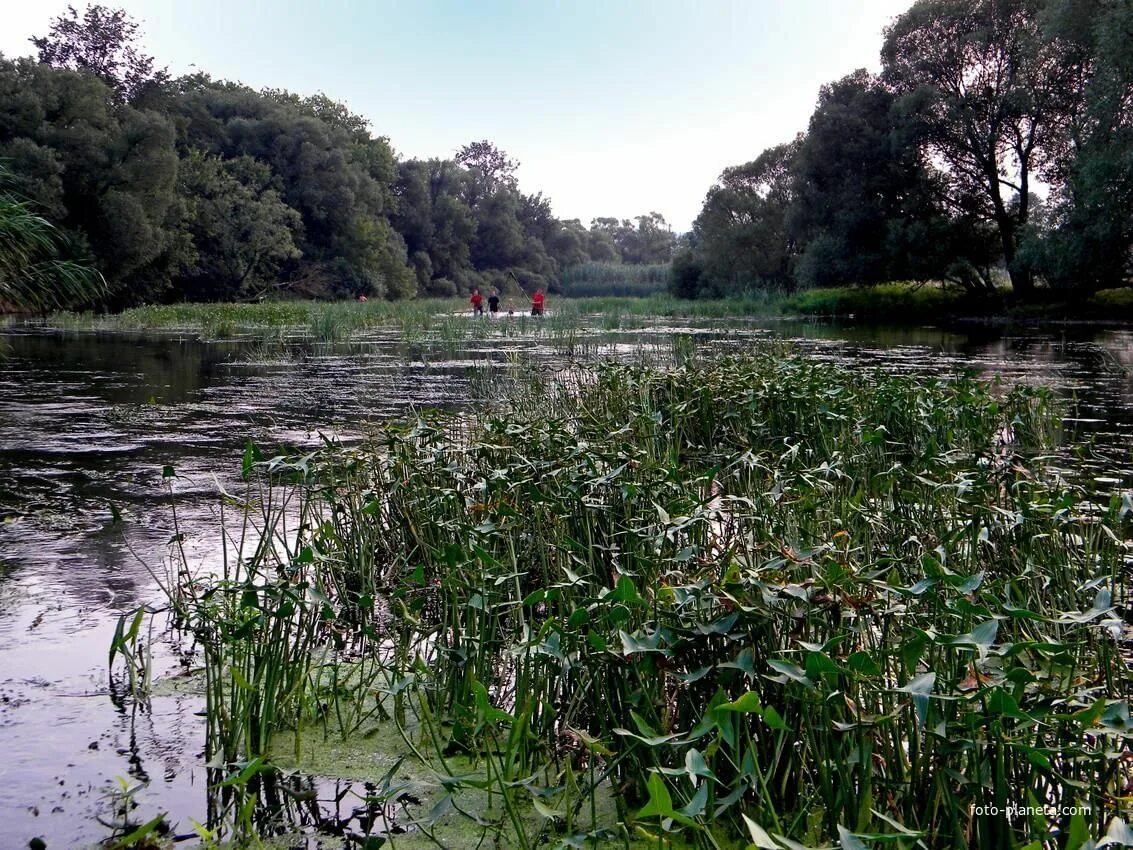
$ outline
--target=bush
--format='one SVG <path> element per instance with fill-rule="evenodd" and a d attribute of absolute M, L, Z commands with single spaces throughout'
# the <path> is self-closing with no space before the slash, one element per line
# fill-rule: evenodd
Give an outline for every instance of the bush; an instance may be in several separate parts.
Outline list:
<path fill-rule="evenodd" d="M 687 249 L 678 253 L 673 259 L 670 278 L 670 291 L 675 297 L 691 299 L 696 298 L 700 292 L 703 270 L 702 266 L 692 251 Z"/>

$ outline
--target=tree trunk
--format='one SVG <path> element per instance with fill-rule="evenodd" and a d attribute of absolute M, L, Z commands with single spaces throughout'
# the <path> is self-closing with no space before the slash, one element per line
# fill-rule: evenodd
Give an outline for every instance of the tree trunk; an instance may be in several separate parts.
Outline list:
<path fill-rule="evenodd" d="M 1005 264 L 1009 274 L 1013 291 L 1018 295 L 1025 298 L 1031 295 L 1034 290 L 1033 278 L 1029 270 L 1020 268 L 1016 262 L 1017 247 L 1015 222 L 1008 216 L 1003 216 L 997 223 L 999 228 Z"/>

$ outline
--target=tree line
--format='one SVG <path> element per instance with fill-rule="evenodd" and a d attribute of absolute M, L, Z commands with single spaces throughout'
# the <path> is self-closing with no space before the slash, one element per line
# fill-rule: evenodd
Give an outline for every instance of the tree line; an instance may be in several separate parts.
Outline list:
<path fill-rule="evenodd" d="M 80 14 L 73 8 L 53 22 L 49 34 L 33 39 L 39 58 L 0 59 L 0 234 L 25 227 L 24 246 L 33 235 L 28 220 L 39 228 L 38 246 L 69 270 L 86 266 L 91 273 L 83 298 L 111 308 L 153 301 L 258 299 L 277 293 L 316 298 L 449 295 L 479 287 L 555 287 L 563 270 L 587 262 L 655 263 L 669 261 L 677 239 L 662 216 L 654 212 L 631 221 L 597 217 L 589 224 L 555 218 L 549 198 L 520 191 L 515 174 L 518 164 L 487 140 L 467 144 L 450 159 L 400 159 L 387 138 L 372 133 L 368 121 L 322 94 L 306 97 L 274 88 L 260 91 L 201 73 L 173 78 L 137 48 L 138 27 L 124 11 L 93 5 Z M 28 307 L 77 301 L 75 286 L 42 291 L 50 279 L 10 252 L 0 258 L 0 303 Z"/>
<path fill-rule="evenodd" d="M 678 295 L 712 297 L 758 287 L 794 288 L 904 280 L 948 280 L 973 293 L 989 293 L 1004 276 L 1019 297 L 1031 296 L 1040 282 L 1054 289 L 1085 293 L 1128 285 L 1133 277 L 1133 4 L 1127 0 L 919 0 L 885 30 L 880 75 L 860 70 L 822 88 L 806 133 L 721 173 L 673 264 L 673 288 Z"/>

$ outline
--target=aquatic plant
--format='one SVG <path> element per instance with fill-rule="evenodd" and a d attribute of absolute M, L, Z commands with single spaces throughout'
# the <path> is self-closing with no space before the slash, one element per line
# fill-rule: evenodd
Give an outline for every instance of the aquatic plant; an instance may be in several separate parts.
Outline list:
<path fill-rule="evenodd" d="M 1129 669 L 1123 654 L 1133 500 L 1119 495 L 1095 505 L 1088 490 L 1048 472 L 1042 460 L 1060 434 L 1055 399 L 1044 389 L 1005 390 L 967 378 L 947 381 L 846 370 L 769 344 L 747 357 L 700 362 L 683 342 L 670 369 L 608 365 L 558 381 L 511 386 L 505 399 L 470 414 L 435 414 L 380 428 L 366 444 L 244 463 L 254 493 L 225 503 L 251 522 L 220 577 L 198 576 L 182 605 L 202 644 L 208 673 L 210 750 L 233 762 L 268 756 L 274 730 L 314 723 L 344 735 L 379 717 L 394 726 L 412 752 L 439 771 L 450 806 L 465 787 L 487 788 L 499 807 L 480 825 L 510 847 L 550 841 L 574 847 L 607 835 L 679 835 L 696 846 L 861 846 L 870 839 L 907 847 L 1020 846 L 1057 837 L 1078 848 L 1129 816 Z M 457 775 L 445 765 L 455 754 L 473 761 L 474 773 Z M 611 792 L 617 809 L 600 824 L 595 801 Z"/>

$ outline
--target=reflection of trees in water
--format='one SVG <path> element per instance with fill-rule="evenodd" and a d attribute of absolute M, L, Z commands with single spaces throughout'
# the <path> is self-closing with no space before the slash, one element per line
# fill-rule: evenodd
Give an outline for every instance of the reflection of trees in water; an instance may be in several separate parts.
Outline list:
<path fill-rule="evenodd" d="M 52 334 L 18 334 L 10 337 L 9 363 L 25 365 L 18 382 L 38 392 L 42 387 L 33 385 L 45 379 L 53 384 L 69 376 L 83 383 L 82 389 L 110 404 L 146 403 L 153 396 L 166 405 L 189 400 L 214 383 L 238 346 L 234 343 L 204 343 L 200 341 L 115 334 L 78 334 L 62 337 Z"/>
<path fill-rule="evenodd" d="M 403 791 L 387 796 L 377 784 L 318 778 L 307 774 L 270 769 L 252 776 L 245 785 L 222 786 L 228 776 L 221 770 L 209 769 L 208 774 L 208 828 L 217 834 L 239 836 L 251 826 L 251 836 L 263 837 L 308 834 L 327 835 L 347 838 L 351 843 L 365 846 L 367 838 L 406 832 L 397 821 L 409 805 L 419 803 L 417 799 Z"/>

